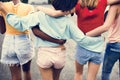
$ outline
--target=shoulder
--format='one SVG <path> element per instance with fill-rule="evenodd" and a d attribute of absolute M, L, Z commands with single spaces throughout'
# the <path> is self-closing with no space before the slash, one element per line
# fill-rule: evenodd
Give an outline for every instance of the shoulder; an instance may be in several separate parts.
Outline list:
<path fill-rule="evenodd" d="M 76 13 L 80 12 L 81 9 L 79 8 L 81 8 L 80 3 L 79 1 L 75 7 L 75 11 Z"/>
<path fill-rule="evenodd" d="M 100 2 L 102 6 L 103 5 L 107 6 L 107 0 L 99 0 L 99 4 Z"/>
<path fill-rule="evenodd" d="M 33 7 L 33 5 L 28 4 L 24 3 L 20 3 L 21 6 L 28 7 Z"/>
<path fill-rule="evenodd" d="M 21 3 L 20 2 L 20 6 L 24 9 L 30 13 L 34 12 L 35 10 L 34 11 L 34 6 L 29 4 Z"/>
<path fill-rule="evenodd" d="M 76 10 L 80 8 L 80 3 L 79 1 L 75 7 Z"/>
<path fill-rule="evenodd" d="M 109 7 L 113 9 L 115 10 L 118 10 L 120 7 L 120 5 L 113 5 Z"/>
<path fill-rule="evenodd" d="M 10 6 L 8 5 L 12 4 L 11 0 L 10 2 L 4 2 L 2 3 L 6 6 Z"/>

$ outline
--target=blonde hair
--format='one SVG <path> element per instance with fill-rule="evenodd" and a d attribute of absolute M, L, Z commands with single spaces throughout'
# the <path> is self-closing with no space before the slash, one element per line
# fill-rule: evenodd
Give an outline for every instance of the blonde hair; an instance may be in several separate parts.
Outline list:
<path fill-rule="evenodd" d="M 86 7 L 91 10 L 95 8 L 96 8 L 97 4 L 98 4 L 98 0 L 80 0 L 81 7 L 85 8 Z"/>

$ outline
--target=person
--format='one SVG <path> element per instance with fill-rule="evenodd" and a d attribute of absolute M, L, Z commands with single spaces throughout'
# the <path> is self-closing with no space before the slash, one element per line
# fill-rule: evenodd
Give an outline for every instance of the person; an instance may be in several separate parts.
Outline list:
<path fill-rule="evenodd" d="M 120 1 L 118 0 L 79 0 L 79 1 L 74 10 L 73 10 L 70 12 L 75 12 L 77 16 L 77 22 L 79 29 L 83 31 L 84 33 L 85 34 L 90 31 L 96 28 L 104 23 L 104 12 L 107 6 L 107 5 L 117 3 Z M 102 61 L 102 54 L 96 52 L 90 51 L 87 50 L 83 48 L 78 45 L 77 46 L 77 50 L 75 56 L 75 60 L 76 70 L 74 80 L 82 80 L 83 70 L 84 65 L 88 62 L 88 67 L 87 80 L 95 80 L 101 63 Z M 69 11 L 65 12 L 63 12 L 59 10 L 56 11 L 56 10 L 51 9 L 40 6 L 38 6 L 37 8 L 38 12 L 39 10 L 44 12 L 49 15 L 53 17 L 57 17 L 62 15 L 69 14 Z"/>
<path fill-rule="evenodd" d="M 34 26 L 39 25 L 39 29 L 40 29 L 47 34 L 54 38 L 63 39 L 70 39 L 70 38 L 76 41 L 78 45 L 79 45 L 85 49 L 88 50 L 96 52 L 102 52 L 103 48 L 104 38 L 100 37 L 91 37 L 85 36 L 83 32 L 78 28 L 72 20 L 70 20 L 69 16 L 61 16 L 56 18 L 49 16 L 42 12 L 41 11 L 33 13 L 23 17 L 20 17 L 14 14 L 8 14 L 9 12 L 5 10 L 1 2 L 0 4 L 0 8 L 6 16 L 7 22 L 15 28 L 21 31 L 24 31 L 33 27 Z M 57 44 L 46 41 L 41 39 L 37 37 L 36 38 L 36 47 L 38 47 L 39 48 L 38 53 L 37 63 L 41 73 L 42 77 L 43 80 L 59 80 L 60 73 L 63 68 L 63 67 L 65 63 L 65 47 L 62 45 Z M 56 10 L 60 10 L 64 12 L 69 11 L 70 13 L 72 9 L 73 10 L 78 1 L 76 0 L 54 0 L 52 4 L 53 6 Z M 99 47 L 99 48 L 96 47 L 100 46 Z M 33 20 L 34 18 L 34 22 Z M 63 6 L 64 5 L 66 6 Z"/>
<path fill-rule="evenodd" d="M 29 31 L 27 30 L 23 32 L 21 32 L 18 30 L 12 27 L 8 24 L 7 23 L 5 17 L 5 16 L 0 10 L 0 13 L 3 17 L 5 20 L 6 30 L 4 39 L 2 47 L 2 51 L 1 60 L 2 63 L 8 64 L 11 72 L 12 80 L 20 80 L 22 79 L 21 74 L 22 76 L 21 71 L 21 66 L 24 74 L 24 80 L 31 80 L 31 76 L 30 69 L 31 59 L 32 59 L 34 55 L 33 50 L 34 52 L 33 47 L 31 41 L 29 37 Z M 13 0 L 9 2 L 4 2 L 4 5 L 7 7 L 5 8 L 10 10 L 9 11 L 16 14 L 20 16 L 24 16 L 33 11 L 35 9 L 30 5 L 21 3 L 20 0 Z M 0 27 L 4 28 L 3 26 Z"/>
<path fill-rule="evenodd" d="M 4 18 L 0 15 L 0 33 L 3 34 L 5 33 L 6 29 Z"/>
<path fill-rule="evenodd" d="M 9 24 L 7 24 L 7 22 L 5 22 L 6 23 L 6 29 L 4 29 L 5 28 L 4 25 L 3 26 L 4 22 L 3 21 L 5 19 L 5 21 L 7 20 L 5 19 L 5 14 L 1 12 L 0 12 L 2 16 L 0 16 L 0 22 L 1 22 L 0 25 L 2 25 L 0 26 L 1 29 L 0 30 L 2 30 L 2 32 L 1 33 L 4 33 L 5 31 L 6 30 L 6 33 L 5 33 L 5 38 L 3 43 L 3 46 L 2 46 L 2 57 L 1 57 L 1 61 L 2 63 L 9 64 L 9 68 L 10 68 L 11 74 L 12 75 L 12 80 L 21 80 L 22 78 L 21 76 L 22 74 L 21 74 L 21 68 L 22 68 L 24 75 L 24 80 L 31 80 L 30 65 L 31 64 L 31 61 L 34 56 L 34 48 L 31 39 L 29 35 L 30 35 L 30 32 L 28 30 L 26 30 L 24 32 L 22 32 L 12 27 L 12 26 L 10 26 Z M 6 2 L 4 4 L 7 10 L 8 9 L 10 12 L 14 13 L 20 16 L 24 16 L 31 13 L 34 12 L 34 9 L 32 5 L 21 3 L 20 0 L 13 0 L 9 2 Z M 58 44 L 62 44 L 65 43 L 65 40 L 60 40 L 59 39 L 57 40 L 57 39 L 54 39 L 47 35 L 41 31 L 36 29 L 35 27 L 33 30 L 35 29 L 37 31 L 37 35 L 43 39 L 45 39 L 48 40 L 52 42 L 52 41 Z M 2 17 L 2 16 L 4 16 Z M 4 17 L 4 19 L 3 18 Z M 4 32 L 3 31 L 4 30 Z M 39 35 L 40 34 L 40 35 Z"/>
<path fill-rule="evenodd" d="M 117 60 L 120 60 L 120 38 L 119 34 L 120 28 L 120 22 L 119 24 L 120 18 L 120 4 L 116 4 L 118 5 L 112 5 L 109 10 L 108 13 L 108 15 L 104 24 L 101 26 L 87 33 L 87 35 L 94 36 L 98 35 L 108 30 L 108 42 L 106 46 L 106 50 L 105 51 L 103 64 L 102 71 L 102 80 L 110 80 L 110 75 L 113 67 L 116 61 L 117 63 Z"/>

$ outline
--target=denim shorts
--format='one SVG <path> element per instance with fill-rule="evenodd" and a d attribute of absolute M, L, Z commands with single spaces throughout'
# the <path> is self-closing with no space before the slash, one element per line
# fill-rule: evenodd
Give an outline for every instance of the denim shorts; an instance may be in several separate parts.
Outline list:
<path fill-rule="evenodd" d="M 31 60 L 34 56 L 34 50 L 33 45 L 31 41 L 31 40 L 28 35 L 7 35 L 9 34 L 5 35 L 2 47 L 1 62 L 1 63 L 8 64 L 18 64 L 22 65 L 26 63 Z"/>
<path fill-rule="evenodd" d="M 86 49 L 81 47 L 82 46 L 77 45 L 76 48 L 77 48 L 75 56 L 75 59 L 79 64 L 83 65 L 87 63 L 87 62 L 91 62 L 96 64 L 100 64 L 101 63 L 103 58 L 101 53 L 90 51 Z"/>

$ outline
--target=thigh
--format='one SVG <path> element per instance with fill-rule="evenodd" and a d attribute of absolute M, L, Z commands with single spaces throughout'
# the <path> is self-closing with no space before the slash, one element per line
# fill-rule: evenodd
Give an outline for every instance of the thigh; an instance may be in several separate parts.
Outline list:
<path fill-rule="evenodd" d="M 51 68 L 43 68 L 39 67 L 40 72 L 42 77 L 42 80 L 54 80 L 53 77 L 53 69 Z"/>
<path fill-rule="evenodd" d="M 53 68 L 53 79 L 55 80 L 59 80 L 60 74 L 63 68 L 59 69 L 57 69 Z"/>
<path fill-rule="evenodd" d="M 9 66 L 11 73 L 12 79 L 15 80 L 21 80 L 22 79 L 21 74 L 21 66 L 19 65 L 20 66 L 15 65 L 13 66 Z"/>
<path fill-rule="evenodd" d="M 31 60 L 25 64 L 22 65 L 22 70 L 25 72 L 29 72 L 30 70 L 30 68 Z"/>
<path fill-rule="evenodd" d="M 100 66 L 100 64 L 97 64 L 90 62 L 88 64 L 88 69 L 87 80 L 96 80 L 96 76 L 99 70 Z"/>
<path fill-rule="evenodd" d="M 79 64 L 75 59 L 75 61 L 76 73 L 81 74 L 83 74 L 83 69 L 84 65 Z"/>

